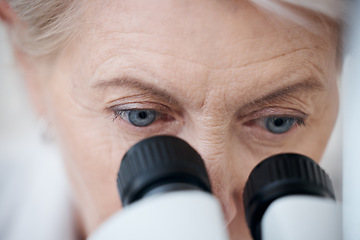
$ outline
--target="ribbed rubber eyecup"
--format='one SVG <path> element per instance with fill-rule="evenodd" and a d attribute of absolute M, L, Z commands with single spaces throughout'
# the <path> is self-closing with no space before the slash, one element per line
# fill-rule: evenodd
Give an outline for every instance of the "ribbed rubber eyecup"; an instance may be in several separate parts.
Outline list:
<path fill-rule="evenodd" d="M 178 138 L 171 136 L 156 136 L 144 140 L 134 145 L 125 155 L 122 160 L 117 180 L 118 188 L 123 207 L 142 198 L 146 193 L 159 186 L 174 183 L 183 183 L 193 185 L 198 189 L 211 193 L 211 187 L 208 175 L 203 161 L 199 154 L 186 142 Z"/>
<path fill-rule="evenodd" d="M 261 240 L 261 220 L 268 206 L 275 200 L 281 197 L 298 194 L 305 195 L 310 195 L 334 199 L 335 197 L 330 178 L 320 166 L 314 161 L 307 157 L 297 154 L 281 154 L 270 157 L 259 163 L 250 174 L 244 189 L 243 195 L 243 199 L 247 223 L 251 231 L 254 240 Z"/>

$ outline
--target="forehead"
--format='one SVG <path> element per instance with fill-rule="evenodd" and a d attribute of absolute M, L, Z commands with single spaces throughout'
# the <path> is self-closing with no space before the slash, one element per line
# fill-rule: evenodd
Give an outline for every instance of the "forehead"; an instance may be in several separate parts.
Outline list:
<path fill-rule="evenodd" d="M 157 69 L 161 69 L 161 76 L 155 76 L 157 80 L 161 79 L 162 84 L 168 82 L 179 85 L 179 78 L 183 83 L 189 81 L 201 85 L 208 84 L 211 78 L 229 85 L 234 84 L 234 79 L 240 76 L 243 84 L 257 85 L 272 84 L 273 80 L 285 78 L 290 73 L 299 72 L 299 68 L 306 68 L 303 72 L 316 72 L 321 78 L 326 79 L 325 69 L 329 66 L 335 55 L 335 43 L 332 39 L 331 33 L 318 18 L 312 18 L 316 31 L 311 31 L 296 24 L 274 16 L 255 7 L 247 1 L 192 0 L 154 0 L 150 1 L 136 0 L 128 0 L 120 1 L 111 0 L 107 1 L 93 1 L 89 4 L 84 20 L 83 37 L 75 43 L 75 49 L 72 53 L 83 65 L 84 79 L 95 81 L 101 78 L 106 79 L 115 78 L 123 70 L 150 75 Z M 285 83 L 278 81 L 280 85 Z"/>
<path fill-rule="evenodd" d="M 241 0 L 186 0 L 182 1 L 170 0 L 154 0 L 150 1 L 136 0 L 126 0 L 124 1 L 96 1 L 92 2 L 86 17 L 87 29 L 90 34 L 86 37 L 94 44 L 102 45 L 108 42 L 115 48 L 135 48 L 139 50 L 153 50 L 159 53 L 174 54 L 179 58 L 206 63 L 215 68 L 239 66 L 262 60 L 292 51 L 296 48 L 319 48 L 329 42 L 330 36 L 320 19 L 313 18 L 313 23 L 318 25 L 312 32 L 284 19 L 276 18 L 271 14 L 255 7 L 247 1 Z"/>

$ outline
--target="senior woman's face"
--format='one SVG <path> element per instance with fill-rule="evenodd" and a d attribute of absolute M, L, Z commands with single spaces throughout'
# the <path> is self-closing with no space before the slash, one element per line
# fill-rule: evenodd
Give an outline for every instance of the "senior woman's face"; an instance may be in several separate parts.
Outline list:
<path fill-rule="evenodd" d="M 308 20 L 312 23 L 310 31 L 283 19 L 276 19 L 253 7 L 245 1 L 185 0 L 153 0 L 146 3 L 142 0 L 91 1 L 82 20 L 83 27 L 73 44 L 60 54 L 50 71 L 43 75 L 43 93 L 49 119 L 57 131 L 57 137 L 62 147 L 64 158 L 85 234 L 89 234 L 105 219 L 121 207 L 116 187 L 116 175 L 123 155 L 133 144 L 147 137 L 162 134 L 176 135 L 190 143 L 203 157 L 210 176 L 214 192 L 222 204 L 231 235 L 235 239 L 247 239 L 249 235 L 245 222 L 242 200 L 242 191 L 249 173 L 258 162 L 273 154 L 284 152 L 302 153 L 318 161 L 322 154 L 337 115 L 336 62 L 336 46 L 334 34 L 326 23 L 308 14 Z"/>

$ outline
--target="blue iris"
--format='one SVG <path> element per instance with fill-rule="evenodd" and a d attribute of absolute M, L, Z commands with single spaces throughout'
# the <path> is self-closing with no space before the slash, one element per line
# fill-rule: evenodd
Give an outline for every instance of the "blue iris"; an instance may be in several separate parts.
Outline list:
<path fill-rule="evenodd" d="M 145 127 L 153 123 L 157 116 L 157 112 L 153 110 L 129 110 L 128 113 L 128 118 L 129 122 L 135 126 L 140 127 Z"/>
<path fill-rule="evenodd" d="M 265 122 L 267 130 L 275 134 L 281 134 L 286 132 L 290 130 L 296 121 L 294 118 L 284 117 L 269 117 L 265 119 Z"/>

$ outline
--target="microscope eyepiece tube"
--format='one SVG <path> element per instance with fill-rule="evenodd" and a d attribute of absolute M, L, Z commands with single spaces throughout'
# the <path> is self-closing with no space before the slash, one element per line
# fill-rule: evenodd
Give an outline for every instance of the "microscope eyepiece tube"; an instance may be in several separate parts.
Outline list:
<path fill-rule="evenodd" d="M 254 239 L 258 240 L 262 239 L 261 232 L 261 221 L 264 214 L 270 204 L 277 199 L 285 196 L 294 195 L 309 195 L 332 199 L 336 199 L 334 193 L 330 178 L 320 166 L 314 161 L 307 157 L 297 154 L 281 154 L 270 157 L 259 163 L 250 174 L 243 193 L 243 197 L 246 219 Z"/>
<path fill-rule="evenodd" d="M 144 140 L 134 145 L 125 155 L 122 160 L 117 180 L 119 192 L 123 206 L 125 206 L 144 197 L 155 194 L 160 193 L 182 190 L 199 190 L 211 193 L 211 187 L 209 178 L 203 161 L 199 154 L 186 142 L 178 138 L 171 136 L 156 136 Z"/>
<path fill-rule="evenodd" d="M 181 139 L 170 136 L 156 136 L 144 140 L 134 145 L 123 157 L 117 179 L 118 188 L 122 203 L 125 207 L 114 214 L 108 219 L 90 236 L 88 240 L 108 240 L 129 239 L 138 240 L 142 239 L 173 240 L 196 240 L 200 239 L 217 240 L 228 240 L 229 238 L 220 202 L 211 194 L 211 188 L 209 178 L 203 161 L 200 156 L 191 146 Z"/>

